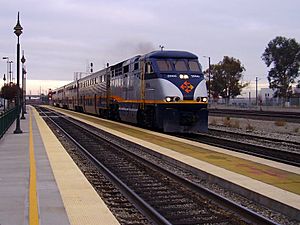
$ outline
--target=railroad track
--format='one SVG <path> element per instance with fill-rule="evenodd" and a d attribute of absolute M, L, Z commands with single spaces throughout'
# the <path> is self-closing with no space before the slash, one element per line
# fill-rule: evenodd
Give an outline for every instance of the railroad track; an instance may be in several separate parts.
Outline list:
<path fill-rule="evenodd" d="M 230 138 L 241 139 L 249 139 L 265 144 L 263 143 L 267 142 L 271 143 L 275 145 L 279 144 L 282 145 L 286 144 L 291 146 L 288 147 L 294 148 L 300 151 L 300 141 L 286 140 L 281 139 L 268 137 L 256 135 L 249 133 L 245 133 L 230 131 L 226 130 L 226 131 L 214 128 L 209 128 L 209 134 L 213 135 L 214 136 L 224 136 L 224 134 Z"/>
<path fill-rule="evenodd" d="M 81 149 L 99 168 L 121 191 L 153 224 L 242 224 L 276 224 L 266 218 L 211 191 L 180 176 L 175 173 L 160 166 L 137 155 L 117 144 L 102 138 L 92 129 L 86 129 L 84 125 L 76 123 L 64 116 L 58 114 L 49 116 L 45 113 L 41 112 L 41 114 L 53 123 Z"/>
<path fill-rule="evenodd" d="M 264 146 L 263 143 L 266 140 L 271 141 L 278 142 L 282 143 L 282 141 L 277 139 L 267 138 L 255 136 L 255 138 L 263 144 L 257 144 L 245 143 L 242 138 L 246 139 L 253 138 L 252 134 L 249 136 L 246 134 L 241 134 L 231 133 L 234 135 L 230 138 L 222 136 L 228 132 L 220 131 L 214 131 L 214 134 L 188 134 L 184 135 L 180 134 L 176 135 L 178 137 L 183 138 L 194 141 L 203 143 L 221 148 L 225 148 L 230 150 L 247 154 L 287 164 L 299 167 L 300 165 L 300 156 L 299 152 L 290 151 Z M 299 143 L 293 143 L 297 146 L 300 146 Z M 240 138 L 237 137 L 240 136 Z"/>
<path fill-rule="evenodd" d="M 268 111 L 248 110 L 243 110 L 223 109 L 218 109 L 210 108 L 209 111 L 209 115 L 212 116 L 220 116 L 224 117 L 225 116 L 229 116 L 241 118 L 256 119 L 272 121 L 275 120 L 282 120 L 288 122 L 300 123 L 300 113 L 294 112 L 286 112 Z"/>

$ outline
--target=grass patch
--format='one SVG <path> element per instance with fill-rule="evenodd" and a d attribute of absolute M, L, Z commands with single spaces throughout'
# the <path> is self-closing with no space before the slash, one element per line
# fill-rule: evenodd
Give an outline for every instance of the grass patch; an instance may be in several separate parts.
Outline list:
<path fill-rule="evenodd" d="M 227 127 L 231 127 L 231 123 L 230 116 L 229 118 L 228 116 L 224 118 L 223 121 L 223 125 Z"/>
<path fill-rule="evenodd" d="M 240 121 L 239 120 L 235 120 L 233 124 L 233 128 L 240 128 Z"/>
<path fill-rule="evenodd" d="M 226 117 L 224 118 L 223 119 L 223 125 L 226 127 L 236 128 L 240 128 L 240 124 L 239 120 L 231 120 L 231 119 L 230 117 Z"/>
<path fill-rule="evenodd" d="M 212 119 L 210 123 L 210 125 L 216 126 L 217 124 L 217 120 L 216 119 Z"/>
<path fill-rule="evenodd" d="M 286 125 L 286 121 L 284 120 L 277 120 L 273 123 L 277 126 L 280 126 L 281 127 Z"/>
<path fill-rule="evenodd" d="M 246 129 L 247 132 L 251 132 L 255 130 L 255 127 L 250 124 L 250 122 L 247 122 Z"/>

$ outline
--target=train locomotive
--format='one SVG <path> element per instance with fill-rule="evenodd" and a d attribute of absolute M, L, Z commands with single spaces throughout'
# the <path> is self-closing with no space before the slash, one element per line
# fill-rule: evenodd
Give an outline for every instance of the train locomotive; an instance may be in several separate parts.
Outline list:
<path fill-rule="evenodd" d="M 55 106 L 82 112 L 99 115 L 100 117 L 137 124 L 144 127 L 158 128 L 166 132 L 193 133 L 200 132 L 206 132 L 208 129 L 208 112 L 207 107 L 208 101 L 206 83 L 197 56 L 191 53 L 183 51 L 155 51 L 144 55 L 139 55 L 111 66 L 70 83 L 51 92 L 51 102 Z"/>

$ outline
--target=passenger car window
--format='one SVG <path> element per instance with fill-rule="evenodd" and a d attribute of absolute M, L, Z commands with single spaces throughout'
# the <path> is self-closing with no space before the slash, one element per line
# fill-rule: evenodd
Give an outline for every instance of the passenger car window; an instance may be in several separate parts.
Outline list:
<path fill-rule="evenodd" d="M 123 67 L 123 73 L 128 73 L 129 71 L 129 65 L 127 65 Z"/>
<path fill-rule="evenodd" d="M 134 70 L 138 70 L 139 69 L 139 65 L 138 62 L 136 63 L 134 63 Z"/>

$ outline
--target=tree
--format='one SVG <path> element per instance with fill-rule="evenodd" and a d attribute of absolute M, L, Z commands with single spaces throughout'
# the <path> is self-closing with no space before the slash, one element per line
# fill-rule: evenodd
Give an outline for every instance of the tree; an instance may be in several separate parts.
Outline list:
<path fill-rule="evenodd" d="M 268 74 L 269 87 L 275 90 L 275 96 L 277 97 L 286 99 L 291 96 L 292 92 L 292 84 L 295 83 L 295 79 L 299 76 L 300 58 L 300 46 L 295 39 L 288 39 L 284 37 L 279 36 L 269 42 L 262 56 L 262 60 L 266 63 L 267 67 L 272 67 Z"/>
<path fill-rule="evenodd" d="M 226 99 L 227 104 L 231 96 L 233 98 L 241 94 L 242 89 L 248 85 L 248 83 L 243 84 L 239 83 L 242 77 L 242 74 L 245 69 L 241 64 L 240 60 L 228 56 L 224 56 L 223 61 L 221 61 L 217 64 L 211 65 L 211 79 L 210 88 L 212 95 L 214 99 L 218 98 L 220 96 Z"/>
<path fill-rule="evenodd" d="M 10 83 L 12 84 L 4 84 L 6 85 L 2 86 L 1 91 L 1 97 L 3 97 L 5 99 L 11 100 L 15 98 L 16 98 L 17 94 L 18 86 L 16 84 Z"/>

